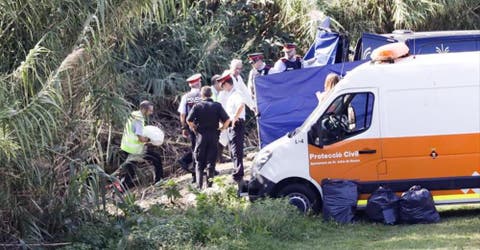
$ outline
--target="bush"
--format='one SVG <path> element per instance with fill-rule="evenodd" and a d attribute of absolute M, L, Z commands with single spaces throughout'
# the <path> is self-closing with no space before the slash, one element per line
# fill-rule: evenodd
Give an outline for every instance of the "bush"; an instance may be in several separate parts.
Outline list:
<path fill-rule="evenodd" d="M 117 249 L 143 249 L 141 250 L 157 249 L 155 242 L 154 242 L 142 231 L 138 232 L 134 232 L 123 237 L 121 241 L 119 243 L 117 247 Z"/>
<path fill-rule="evenodd" d="M 147 237 L 153 241 L 157 247 L 171 247 L 177 244 L 187 244 L 191 242 L 193 237 L 192 236 L 190 228 L 190 224 L 182 215 L 181 217 L 167 218 L 160 220 L 158 224 L 146 232 Z"/>
<path fill-rule="evenodd" d="M 288 240 L 301 238 L 305 223 L 312 218 L 307 218 L 302 214 L 294 206 L 290 205 L 286 199 L 265 199 L 254 203 L 240 214 L 240 221 L 243 232 L 254 234 L 261 234 L 271 236 L 275 238 Z"/>
<path fill-rule="evenodd" d="M 177 237 L 178 242 L 183 242 L 183 244 L 195 244 L 199 243 L 209 245 L 217 245 L 229 248 L 236 240 L 247 239 L 253 235 L 261 235 L 261 237 L 272 237 L 276 239 L 299 239 L 301 238 L 310 219 L 299 213 L 296 208 L 283 199 L 266 199 L 253 203 L 237 198 L 234 186 L 226 186 L 222 191 L 209 194 L 201 193 L 197 193 L 197 207 L 191 208 L 186 211 L 184 216 L 175 217 L 169 226 L 165 225 L 161 226 L 164 232 L 173 230 L 174 232 L 183 231 L 186 236 Z M 293 222 L 295 226 L 291 226 Z"/>
<path fill-rule="evenodd" d="M 92 223 L 86 223 L 84 224 L 76 230 L 73 230 L 70 234 L 70 241 L 75 243 L 62 249 L 90 249 L 95 248 L 100 249 L 109 248 L 116 245 L 118 241 L 122 235 L 122 231 L 120 227 L 112 222 L 106 221 Z"/>

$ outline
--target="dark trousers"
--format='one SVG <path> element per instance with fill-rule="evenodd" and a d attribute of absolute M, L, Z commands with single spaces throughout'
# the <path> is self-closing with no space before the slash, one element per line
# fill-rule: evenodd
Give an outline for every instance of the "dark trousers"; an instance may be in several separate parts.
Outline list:
<path fill-rule="evenodd" d="M 163 176 L 163 172 L 162 157 L 157 151 L 155 147 L 148 147 L 143 157 L 144 160 L 150 162 L 154 166 L 155 172 L 155 178 L 154 183 L 158 182 Z M 125 173 L 120 177 L 124 177 L 124 184 L 126 187 L 130 187 L 134 186 L 135 172 L 135 168 L 139 163 L 135 161 L 126 161 L 121 167 L 123 168 Z M 126 153 L 127 157 L 128 159 L 128 153 Z"/>
<path fill-rule="evenodd" d="M 220 143 L 218 143 L 217 146 L 218 150 L 216 151 L 218 152 L 217 155 L 217 163 L 223 163 L 223 156 L 222 158 L 223 154 L 224 146 Z"/>
<path fill-rule="evenodd" d="M 207 169 L 207 185 L 209 188 L 212 184 L 211 180 L 214 176 L 215 166 L 218 150 L 217 146 L 219 138 L 219 133 L 216 129 L 211 131 L 206 131 L 201 133 L 197 133 L 196 144 L 194 152 L 196 165 L 195 167 L 196 175 L 196 183 L 198 188 L 202 188 L 203 184 L 204 170 Z"/>
<path fill-rule="evenodd" d="M 233 179 L 238 182 L 242 180 L 244 175 L 243 156 L 244 141 L 245 129 L 245 124 L 244 120 L 238 120 L 235 124 L 234 128 L 231 127 L 228 129 L 229 143 L 231 158 L 234 165 L 234 171 L 232 175 Z"/>
<path fill-rule="evenodd" d="M 193 153 L 195 149 L 196 143 L 196 136 L 194 132 L 190 130 L 189 129 L 189 134 L 191 145 L 191 150 L 190 150 L 179 160 L 183 163 L 181 164 L 188 167 L 185 170 L 192 173 L 193 178 L 195 178 L 195 171 L 194 167 L 190 168 L 190 166 L 194 161 Z"/>

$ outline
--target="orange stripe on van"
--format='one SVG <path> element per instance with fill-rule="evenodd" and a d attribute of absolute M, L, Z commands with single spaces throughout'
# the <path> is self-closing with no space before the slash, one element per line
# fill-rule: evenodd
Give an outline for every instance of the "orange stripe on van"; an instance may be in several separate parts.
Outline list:
<path fill-rule="evenodd" d="M 347 140 L 320 148 L 312 145 L 308 146 L 310 173 L 311 177 L 320 183 L 325 178 L 347 179 L 361 181 L 403 180 L 437 178 L 457 176 L 471 176 L 480 173 L 480 133 L 467 134 L 411 137 L 371 139 Z M 442 191 L 437 194 L 460 194 L 460 189 L 450 191 Z M 377 150 L 372 154 L 357 154 L 362 150 Z"/>

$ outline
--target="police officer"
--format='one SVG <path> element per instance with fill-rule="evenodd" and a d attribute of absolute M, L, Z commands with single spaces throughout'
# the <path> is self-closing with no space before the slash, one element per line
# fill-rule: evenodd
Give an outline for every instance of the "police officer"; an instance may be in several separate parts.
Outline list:
<path fill-rule="evenodd" d="M 262 53 L 254 53 L 248 55 L 249 62 L 252 66 L 252 68 L 249 73 L 247 85 L 251 95 L 255 100 L 254 81 L 257 76 L 269 75 L 268 74 L 271 68 L 268 64 L 267 66 L 264 61 L 263 62 L 264 57 Z"/>
<path fill-rule="evenodd" d="M 195 147 L 196 141 L 196 137 L 194 132 L 190 130 L 188 125 L 186 122 L 186 118 L 193 106 L 201 101 L 200 91 L 201 85 L 201 74 L 197 73 L 186 79 L 188 83 L 191 90 L 182 96 L 178 110 L 180 117 L 181 128 L 183 137 L 190 138 L 191 144 L 191 150 L 184 155 L 178 162 L 184 170 L 192 173 L 192 182 L 195 182 L 195 170 L 189 166 L 193 163 L 193 157 L 192 153 Z"/>
<path fill-rule="evenodd" d="M 315 66 L 315 63 L 317 60 L 316 56 L 308 60 L 304 60 L 298 55 L 296 55 L 296 45 L 293 43 L 285 43 L 283 46 L 284 57 L 280 58 L 274 65 L 269 72 L 269 74 L 273 74 L 288 71 L 309 67 Z"/>
<path fill-rule="evenodd" d="M 231 122 L 231 127 L 228 128 L 228 136 L 231 156 L 234 166 L 234 171 L 232 175 L 233 179 L 242 187 L 244 173 L 243 158 L 243 149 L 245 130 L 245 103 L 240 92 L 234 88 L 233 83 L 232 75 L 225 72 L 219 80 L 220 83 L 227 99 L 226 104 L 226 111 L 230 118 Z"/>
<path fill-rule="evenodd" d="M 212 100 L 212 89 L 208 86 L 206 86 L 201 88 L 202 101 L 194 106 L 187 118 L 187 122 L 191 130 L 195 132 L 196 136 L 196 143 L 194 151 L 195 160 L 196 182 L 198 188 L 201 189 L 203 186 L 203 179 L 205 167 L 207 170 L 207 187 L 211 187 L 212 183 L 210 179 L 214 177 L 215 165 L 217 154 L 217 145 L 218 143 L 220 130 L 226 129 L 230 122 L 229 117 L 221 105 L 221 104 Z M 223 123 L 219 129 L 219 123 Z"/>

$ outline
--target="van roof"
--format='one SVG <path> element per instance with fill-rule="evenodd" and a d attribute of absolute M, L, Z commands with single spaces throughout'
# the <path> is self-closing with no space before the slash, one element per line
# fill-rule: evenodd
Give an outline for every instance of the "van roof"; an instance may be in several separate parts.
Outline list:
<path fill-rule="evenodd" d="M 393 88 L 398 89 L 411 88 L 415 86 L 421 87 L 422 83 L 422 79 L 425 84 L 433 82 L 443 82 L 448 85 L 448 79 L 460 78 L 473 83 L 480 84 L 480 50 L 473 52 L 444 53 L 436 54 L 413 55 L 395 60 L 395 63 L 377 63 L 367 62 L 357 67 L 347 74 L 340 84 L 342 89 L 349 88 L 370 87 Z"/>
<path fill-rule="evenodd" d="M 396 39 L 394 40 L 405 42 L 406 40 L 417 39 L 429 38 L 459 36 L 471 36 L 480 35 L 480 30 L 466 30 L 444 31 L 440 31 L 418 32 L 414 32 L 410 30 L 396 30 L 391 33 L 385 34 L 373 34 L 371 35 L 382 36 L 387 38 Z"/>

